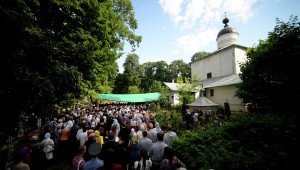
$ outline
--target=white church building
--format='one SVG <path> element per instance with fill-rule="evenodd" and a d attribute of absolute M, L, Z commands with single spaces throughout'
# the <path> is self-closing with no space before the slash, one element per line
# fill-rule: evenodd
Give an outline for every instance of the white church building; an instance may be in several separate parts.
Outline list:
<path fill-rule="evenodd" d="M 214 51 L 207 55 L 202 57 L 191 63 L 191 77 L 196 78 L 200 81 L 203 86 L 205 90 L 205 97 L 218 105 L 223 106 L 225 102 L 229 103 L 230 109 L 232 111 L 245 111 L 246 109 L 241 99 L 235 96 L 235 93 L 237 89 L 236 85 L 242 82 L 238 74 L 240 73 L 240 64 L 246 60 L 246 53 L 247 47 L 238 44 L 238 40 L 239 34 L 236 29 L 228 26 L 229 19 L 225 17 L 222 21 L 225 25 L 223 29 L 218 33 L 216 41 L 217 41 L 217 50 Z M 170 93 L 173 96 L 170 104 L 174 104 L 178 103 L 177 99 L 174 91 L 169 87 L 172 92 Z M 167 86 L 171 84 L 165 83 Z"/>

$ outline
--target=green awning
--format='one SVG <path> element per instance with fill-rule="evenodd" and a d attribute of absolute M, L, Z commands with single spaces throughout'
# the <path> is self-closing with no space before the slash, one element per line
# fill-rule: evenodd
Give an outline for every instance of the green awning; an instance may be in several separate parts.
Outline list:
<path fill-rule="evenodd" d="M 156 101 L 160 100 L 161 94 L 157 92 L 156 93 L 152 93 L 136 94 L 99 94 L 99 98 L 102 99 L 113 101 L 126 102 L 145 102 Z"/>

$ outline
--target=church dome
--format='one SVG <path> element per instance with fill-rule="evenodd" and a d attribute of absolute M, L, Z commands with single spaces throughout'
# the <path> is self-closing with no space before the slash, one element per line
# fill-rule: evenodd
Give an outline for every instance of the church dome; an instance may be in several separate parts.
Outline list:
<path fill-rule="evenodd" d="M 223 20 L 224 25 L 225 24 L 223 29 L 218 33 L 217 38 L 222 35 L 229 33 L 238 33 L 235 28 L 229 27 L 228 25 L 229 19 L 225 17 Z"/>
<path fill-rule="evenodd" d="M 231 27 L 227 27 L 229 26 L 225 27 L 218 33 L 217 38 L 222 35 L 229 33 L 238 33 L 235 28 Z"/>
<path fill-rule="evenodd" d="M 225 24 L 223 29 L 218 33 L 217 37 L 218 49 L 220 49 L 233 44 L 237 44 L 238 42 L 238 36 L 239 34 L 235 28 L 231 27 L 228 26 L 229 19 L 225 17 L 223 20 L 224 25 Z"/>

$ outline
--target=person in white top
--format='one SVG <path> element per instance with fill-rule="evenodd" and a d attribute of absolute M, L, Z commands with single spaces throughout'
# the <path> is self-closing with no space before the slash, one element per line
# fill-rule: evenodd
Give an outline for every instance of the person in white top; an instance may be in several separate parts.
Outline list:
<path fill-rule="evenodd" d="M 172 148 L 173 142 L 173 140 L 177 140 L 178 138 L 177 134 L 173 131 L 172 132 L 172 127 L 169 123 L 167 126 L 167 131 L 164 135 L 163 138 L 163 142 L 167 144 L 170 148 Z"/>
<path fill-rule="evenodd" d="M 143 137 L 143 132 L 145 129 L 144 125 L 140 125 L 139 128 L 138 132 L 137 130 L 138 141 L 142 139 Z"/>
<path fill-rule="evenodd" d="M 82 127 L 82 132 L 80 133 L 79 134 L 77 138 L 78 141 L 79 139 L 80 145 L 80 146 L 85 144 L 86 139 L 87 135 L 87 128 L 86 127 Z"/>
<path fill-rule="evenodd" d="M 46 133 L 44 136 L 44 139 L 39 143 L 38 144 L 39 146 L 43 146 L 43 151 L 45 154 L 47 161 L 46 165 L 48 169 L 49 168 L 53 165 L 53 151 L 54 150 L 50 151 L 46 148 L 48 148 L 48 146 L 52 146 L 53 149 L 54 147 L 54 142 L 51 138 L 51 134 L 50 133 Z"/>

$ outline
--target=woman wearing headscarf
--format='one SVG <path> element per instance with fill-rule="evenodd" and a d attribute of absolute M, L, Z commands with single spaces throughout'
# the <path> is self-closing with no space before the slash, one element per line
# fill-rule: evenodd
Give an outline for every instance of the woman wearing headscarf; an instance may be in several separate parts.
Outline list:
<path fill-rule="evenodd" d="M 51 138 L 51 134 L 50 133 L 46 133 L 44 136 L 44 139 L 38 144 L 41 146 L 43 146 L 43 151 L 45 154 L 47 160 L 46 164 L 47 168 L 50 168 L 53 164 L 53 151 L 49 151 L 48 148 L 49 147 L 51 147 L 51 145 L 54 149 L 54 142 Z"/>
<path fill-rule="evenodd" d="M 155 126 L 157 133 L 161 132 L 161 129 L 158 121 L 157 123 L 156 121 Z"/>
<path fill-rule="evenodd" d="M 115 118 L 114 117 L 113 122 L 111 126 L 111 130 L 114 135 L 115 138 L 119 137 L 118 136 L 119 131 L 120 133 L 120 124 L 119 124 L 117 119 Z"/>
<path fill-rule="evenodd" d="M 143 134 L 142 134 L 145 129 L 144 125 L 140 125 L 139 130 L 136 132 L 138 137 L 138 140 L 141 140 L 143 138 Z"/>
<path fill-rule="evenodd" d="M 95 139 L 96 143 L 98 143 L 102 145 L 104 144 L 104 140 L 103 136 L 100 135 L 100 131 L 98 130 L 97 130 L 93 133 L 95 133 Z"/>

